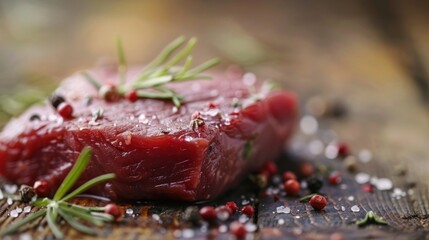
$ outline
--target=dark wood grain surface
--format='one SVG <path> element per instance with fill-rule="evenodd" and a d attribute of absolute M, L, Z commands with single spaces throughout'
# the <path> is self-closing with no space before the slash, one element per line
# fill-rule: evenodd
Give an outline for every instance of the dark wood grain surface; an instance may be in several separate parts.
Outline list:
<path fill-rule="evenodd" d="M 239 63 L 263 79 L 273 79 L 299 94 L 303 116 L 309 114 L 307 102 L 316 96 L 329 101 L 340 102 L 348 107 L 348 115 L 344 118 L 319 117 L 319 131 L 311 135 L 304 134 L 298 129 L 296 135 L 278 161 L 282 170 L 293 169 L 303 160 L 330 166 L 343 172 L 343 186 L 324 185 L 323 192 L 328 198 L 328 206 L 324 212 L 315 212 L 309 205 L 298 202 L 298 198 L 282 197 L 277 201 L 260 190 L 248 179 L 216 201 L 196 205 L 219 205 L 231 200 L 241 201 L 253 199 L 251 203 L 258 211 L 251 221 L 259 227 L 253 237 L 257 239 L 329 239 L 340 234 L 346 239 L 428 239 L 429 199 L 427 185 L 429 181 L 429 115 L 428 111 L 429 25 L 428 4 L 423 1 L 382 1 L 314 2 L 303 4 L 286 1 L 274 1 L 270 4 L 254 1 L 182 2 L 170 1 L 141 4 L 138 0 L 120 4 L 110 2 L 100 6 L 87 3 L 73 7 L 79 16 L 63 30 L 61 36 L 53 35 L 56 41 L 67 41 L 68 48 L 55 48 L 46 56 L 23 58 L 30 71 L 62 76 L 73 70 L 90 66 L 100 55 L 113 52 L 113 41 L 105 42 L 120 33 L 128 49 L 129 62 L 146 62 L 164 42 L 180 34 L 199 36 L 201 53 L 197 59 L 216 54 L 224 60 L 221 68 L 226 68 L 232 63 Z M 132 209 L 133 214 L 126 214 L 121 222 L 101 229 L 99 239 L 129 239 L 204 238 L 230 239 L 230 234 L 220 232 L 218 227 L 212 228 L 196 227 L 182 218 L 189 204 L 179 203 L 142 202 L 138 203 L 121 203 L 122 210 Z M 355 156 L 363 149 L 369 149 L 374 156 L 369 163 L 358 162 L 357 171 L 392 180 L 394 187 L 408 193 L 398 199 L 392 197 L 393 190 L 365 193 L 354 179 L 355 175 L 346 171 L 342 161 L 326 159 L 323 154 L 313 155 L 308 153 L 309 143 L 314 140 L 330 141 L 325 136 L 334 134 L 336 139 L 347 143 Z M 371 209 L 389 222 L 387 226 L 372 225 L 360 229 L 354 224 Z M 26 232 L 35 239 L 51 239 L 52 235 L 43 220 Z M 2 199 L 0 205 L 0 228 L 18 219 L 12 218 L 7 214 L 19 204 L 9 205 Z M 63 226 L 68 238 L 73 239 L 91 238 Z M 106 203 L 89 199 L 74 199 L 82 205 L 102 205 Z M 290 207 L 291 213 L 277 213 L 276 208 L 281 205 Z M 396 174 L 397 166 L 405 166 L 407 174 L 400 176 Z M 356 204 L 361 210 L 355 213 L 349 209 Z M 13 235 L 12 240 L 29 235 Z M 43 44 L 45 50 L 49 45 L 48 40 Z M 65 62 L 54 68 L 58 62 Z"/>

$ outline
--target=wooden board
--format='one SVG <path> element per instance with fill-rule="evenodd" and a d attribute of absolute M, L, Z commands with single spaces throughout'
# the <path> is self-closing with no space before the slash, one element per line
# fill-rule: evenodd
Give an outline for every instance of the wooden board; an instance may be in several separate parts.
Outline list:
<path fill-rule="evenodd" d="M 70 46 L 33 62 L 26 62 L 32 71 L 40 68 L 44 73 L 65 74 L 73 69 L 88 66 L 103 53 L 113 52 L 113 44 L 105 43 L 105 39 L 114 39 L 118 31 L 131 49 L 126 52 L 131 62 L 145 62 L 162 43 L 179 34 L 195 35 L 199 37 L 203 53 L 196 58 L 220 55 L 224 61 L 224 67 L 237 61 L 259 76 L 276 80 L 297 93 L 301 100 L 302 115 L 307 115 L 306 102 L 316 95 L 325 99 L 336 99 L 348 106 L 348 117 L 340 119 L 320 118 L 318 134 L 310 136 L 298 132 L 289 149 L 279 160 L 282 170 L 291 169 L 303 160 L 331 165 L 343 173 L 346 188 L 326 185 L 323 190 L 330 200 L 326 211 L 317 214 L 308 205 L 298 202 L 297 198 L 283 197 L 276 202 L 258 190 L 247 180 L 217 201 L 204 204 L 219 205 L 231 200 L 253 199 L 257 214 L 251 221 L 260 227 L 254 237 L 262 239 L 297 239 L 301 238 L 328 239 L 334 233 L 339 233 L 348 238 L 425 239 L 428 234 L 429 199 L 427 186 L 429 128 L 427 93 L 429 58 L 428 16 L 423 9 L 427 9 L 427 3 L 421 2 L 379 1 L 380 6 L 369 1 L 337 2 L 314 2 L 309 5 L 283 1 L 274 1 L 270 4 L 253 1 L 240 2 L 220 1 L 216 3 L 195 2 L 179 3 L 172 1 L 142 4 L 138 1 L 124 4 L 107 4 L 100 8 L 102 13 L 82 13 L 76 22 L 74 36 L 86 36 L 87 46 L 80 38 L 67 40 Z M 119 223 L 100 230 L 102 239 L 146 239 L 185 238 L 193 227 L 181 218 L 188 204 L 143 202 L 121 204 L 123 211 L 130 208 L 134 212 Z M 388 178 L 408 195 L 399 199 L 391 198 L 392 191 L 363 192 L 341 161 L 325 159 L 322 155 L 310 156 L 306 150 L 310 141 L 321 138 L 334 130 L 337 138 L 348 143 L 355 155 L 362 149 L 370 149 L 374 156 L 370 164 L 359 163 L 358 170 L 375 176 Z M 361 230 L 353 223 L 371 209 L 387 220 L 389 226 L 369 226 Z M 211 238 L 228 239 L 229 235 L 214 228 L 204 231 L 194 227 L 194 238 Z M 15 220 L 7 215 L 18 203 L 9 206 L 3 199 L 0 203 L 0 228 Z M 53 237 L 43 222 L 28 232 L 32 237 L 49 239 Z M 397 164 L 406 164 L 409 173 L 404 176 L 394 175 Z M 64 226 L 64 230 L 70 239 L 88 238 Z M 291 208 L 291 214 L 273 213 L 280 204 Z M 76 199 L 82 205 L 99 205 L 104 203 L 88 199 Z M 258 53 L 239 58 L 236 49 Z M 52 69 L 66 55 L 70 59 L 62 65 Z M 361 210 L 354 214 L 349 208 L 357 204 Z M 409 180 L 418 182 L 410 194 Z M 99 22 L 111 26 L 108 31 L 100 28 Z M 94 6 L 83 3 L 76 10 Z M 146 31 L 139 32 L 134 29 L 141 29 L 142 21 Z M 154 39 L 163 41 L 148 40 L 147 31 Z M 238 38 L 244 47 L 233 43 Z M 279 218 L 285 219 L 285 224 L 279 224 Z M 57 41 L 66 41 L 57 35 Z M 110 16 L 123 16 L 119 20 Z M 165 29 L 173 29 L 167 35 Z M 351 196 L 355 197 L 353 201 L 347 200 Z"/>

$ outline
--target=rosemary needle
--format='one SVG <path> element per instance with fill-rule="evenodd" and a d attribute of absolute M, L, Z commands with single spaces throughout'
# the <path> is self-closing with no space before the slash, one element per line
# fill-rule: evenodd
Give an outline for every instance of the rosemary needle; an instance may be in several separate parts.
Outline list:
<path fill-rule="evenodd" d="M 59 227 L 58 223 L 59 219 L 64 219 L 70 226 L 83 233 L 94 235 L 98 233 L 89 225 L 100 226 L 107 222 L 112 222 L 115 218 L 111 215 L 103 212 L 105 207 L 90 207 L 80 206 L 66 202 L 95 185 L 115 178 L 115 174 L 105 174 L 92 179 L 83 184 L 75 190 L 66 195 L 80 177 L 85 170 L 92 156 L 92 149 L 85 146 L 72 168 L 56 192 L 53 199 L 45 198 L 36 200 L 31 203 L 34 206 L 42 208 L 35 213 L 31 213 L 23 219 L 13 223 L 0 231 L 0 236 L 3 236 L 14 233 L 22 229 L 30 223 L 45 216 L 49 227 L 56 238 L 60 239 L 64 237 Z"/>
<path fill-rule="evenodd" d="M 193 60 L 191 53 L 197 42 L 197 38 L 191 38 L 186 42 L 186 37 L 180 36 L 165 47 L 154 60 L 150 62 L 134 80 L 128 81 L 126 78 L 126 60 L 122 41 L 118 38 L 117 45 L 118 70 L 119 80 L 118 84 L 115 88 L 119 96 L 124 97 L 128 92 L 136 91 L 137 97 L 142 98 L 160 99 L 171 100 L 178 108 L 184 99 L 165 85 L 168 83 L 172 83 L 200 79 L 210 79 L 210 77 L 202 73 L 220 63 L 219 60 L 215 58 L 209 60 L 195 67 L 191 67 Z M 97 89 L 101 88 L 103 84 L 98 81 L 87 72 L 83 72 L 82 75 L 87 81 Z M 185 63 L 181 66 L 176 66 L 183 61 Z"/>

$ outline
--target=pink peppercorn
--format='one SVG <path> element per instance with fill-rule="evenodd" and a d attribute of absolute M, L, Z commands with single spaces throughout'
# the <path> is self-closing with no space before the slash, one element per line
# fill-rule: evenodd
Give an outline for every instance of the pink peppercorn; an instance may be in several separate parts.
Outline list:
<path fill-rule="evenodd" d="M 312 207 L 317 211 L 321 211 L 322 210 L 326 207 L 327 203 L 327 201 L 325 197 L 317 194 L 313 195 L 315 196 L 312 196 L 309 202 Z"/>
<path fill-rule="evenodd" d="M 201 217 L 205 220 L 208 221 L 212 221 L 216 219 L 217 217 L 216 211 L 214 207 L 210 206 L 206 206 L 202 208 L 201 208 L 199 212 Z"/>
<path fill-rule="evenodd" d="M 238 209 L 238 207 L 236 203 L 231 201 L 229 202 L 228 202 L 224 205 L 230 209 L 232 214 L 236 213 Z"/>
<path fill-rule="evenodd" d="M 246 215 L 250 218 L 253 217 L 254 213 L 254 211 L 255 211 L 253 207 L 249 205 L 242 207 L 241 212 Z"/>
<path fill-rule="evenodd" d="M 284 188 L 287 194 L 291 196 L 296 196 L 300 191 L 300 185 L 298 181 L 294 179 L 291 179 L 284 182 Z"/>

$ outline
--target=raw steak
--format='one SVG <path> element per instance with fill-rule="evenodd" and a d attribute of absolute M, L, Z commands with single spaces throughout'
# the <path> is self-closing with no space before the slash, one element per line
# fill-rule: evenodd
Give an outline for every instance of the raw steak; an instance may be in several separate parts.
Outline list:
<path fill-rule="evenodd" d="M 244 175 L 261 167 L 265 162 L 276 158 L 292 131 L 297 115 L 295 96 L 287 91 L 265 91 L 262 85 L 245 78 L 232 78 L 222 74 L 213 74 L 213 80 L 198 80 L 168 85 L 185 98 L 184 104 L 178 109 L 169 101 L 146 99 L 132 103 L 124 99 L 114 102 L 108 102 L 97 97 L 97 91 L 79 75 L 75 75 L 65 80 L 55 93 L 61 95 L 74 107 L 74 118 L 70 120 L 63 120 L 47 100 L 43 105 L 32 107 L 18 118 L 11 120 L 0 135 L 0 174 L 15 183 L 32 185 L 36 180 L 47 180 L 51 186 L 53 193 L 67 174 L 83 147 L 90 146 L 93 150 L 93 157 L 78 184 L 89 179 L 105 173 L 115 173 L 118 177 L 113 181 L 94 187 L 92 193 L 113 198 L 134 200 L 149 199 L 170 199 L 188 201 L 211 200 L 238 182 Z M 117 78 L 116 74 L 99 68 L 90 74 L 105 82 Z M 190 126 L 192 115 L 198 111 L 203 124 Z M 132 79 L 138 73 L 134 70 L 129 72 L 127 79 Z M 35 113 L 41 118 L 34 118 Z"/>

